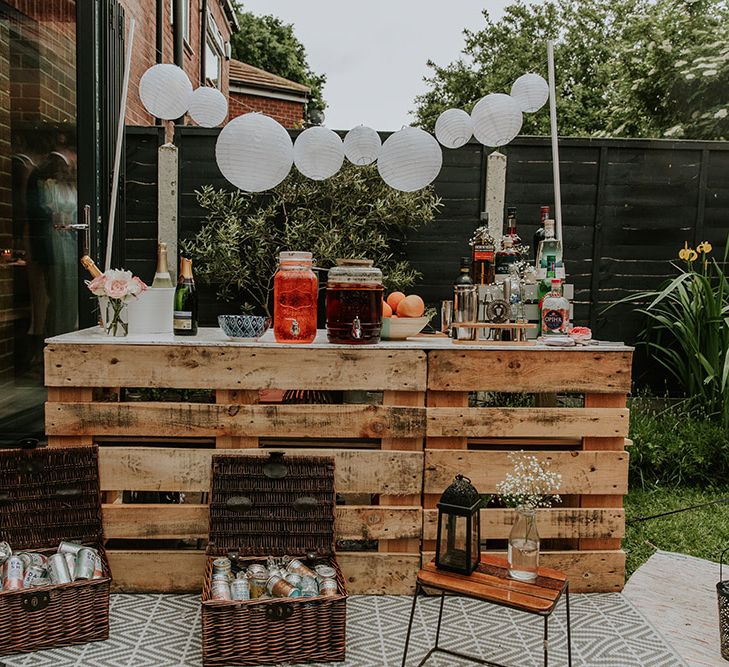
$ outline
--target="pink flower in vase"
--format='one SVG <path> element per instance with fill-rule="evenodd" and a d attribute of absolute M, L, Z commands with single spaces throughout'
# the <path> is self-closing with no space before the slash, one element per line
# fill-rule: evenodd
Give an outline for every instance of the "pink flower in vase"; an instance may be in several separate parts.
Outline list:
<path fill-rule="evenodd" d="M 134 276 L 131 281 L 130 286 L 130 294 L 137 296 L 147 290 L 148 286 L 138 277 Z"/>
<path fill-rule="evenodd" d="M 122 279 L 116 279 L 107 282 L 106 289 L 107 296 L 112 299 L 122 299 L 127 296 L 129 285 L 129 281 Z"/>
<path fill-rule="evenodd" d="M 96 296 L 106 296 L 105 285 L 105 275 L 101 274 L 90 281 L 86 281 L 87 286 L 90 291 Z"/>

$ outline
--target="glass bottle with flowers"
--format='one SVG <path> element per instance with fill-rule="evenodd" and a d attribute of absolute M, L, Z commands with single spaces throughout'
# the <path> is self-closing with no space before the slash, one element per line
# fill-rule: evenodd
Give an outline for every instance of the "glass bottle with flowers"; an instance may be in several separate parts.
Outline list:
<path fill-rule="evenodd" d="M 516 508 L 516 519 L 509 536 L 508 551 L 509 574 L 512 578 L 524 581 L 536 580 L 539 562 L 540 541 L 536 521 L 537 508 L 550 508 L 553 502 L 561 502 L 561 498 L 557 493 L 561 487 L 562 475 L 549 469 L 550 465 L 549 460 L 540 460 L 521 451 L 510 453 L 509 459 L 513 465 L 513 471 L 506 474 L 505 479 L 497 484 L 496 489 L 502 501 L 508 506 Z"/>
<path fill-rule="evenodd" d="M 104 329 L 107 335 L 114 336 L 126 336 L 128 332 L 128 304 L 132 298 L 136 298 L 147 289 L 147 285 L 140 279 L 128 271 L 111 269 L 86 282 L 89 289 L 99 300 Z"/>

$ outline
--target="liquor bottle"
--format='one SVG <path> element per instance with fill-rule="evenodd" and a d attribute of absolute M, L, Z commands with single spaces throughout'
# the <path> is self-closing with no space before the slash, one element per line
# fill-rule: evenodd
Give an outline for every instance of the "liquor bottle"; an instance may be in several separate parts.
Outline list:
<path fill-rule="evenodd" d="M 502 245 L 505 238 L 511 238 L 513 247 L 516 248 L 521 245 L 521 240 L 517 232 L 516 225 L 517 227 L 516 207 L 507 207 L 507 229 L 506 234 L 502 240 Z"/>
<path fill-rule="evenodd" d="M 476 229 L 470 243 L 472 250 L 472 279 L 474 284 L 481 285 L 491 284 L 494 282 L 495 270 L 495 251 L 496 247 L 494 238 L 489 234 L 488 223 Z"/>
<path fill-rule="evenodd" d="M 505 236 L 502 241 L 503 249 L 496 253 L 495 262 L 495 280 L 498 282 L 504 281 L 508 278 L 510 268 L 518 259 L 518 255 L 513 246 L 513 238 L 510 236 Z"/>
<path fill-rule="evenodd" d="M 167 243 L 158 243 L 157 260 L 157 265 L 155 275 L 151 287 L 154 288 L 172 288 L 173 286 L 172 280 L 168 269 L 167 248 Z"/>
<path fill-rule="evenodd" d="M 562 245 L 561 241 L 555 238 L 555 224 L 553 219 L 547 219 L 544 223 L 544 239 L 540 242 L 537 253 L 536 265 L 538 278 L 543 279 L 547 277 L 548 260 L 549 256 L 554 258 L 556 272 L 555 277 L 560 278 L 564 278 L 564 273 L 562 249 Z"/>
<path fill-rule="evenodd" d="M 541 314 L 541 332 L 543 336 L 560 335 L 567 335 L 569 324 L 569 301 L 562 295 L 561 282 L 559 279 L 553 279 L 551 285 L 551 291 L 544 297 Z"/>
<path fill-rule="evenodd" d="M 550 207 L 543 205 L 540 209 L 540 227 L 536 231 L 533 237 L 533 245 L 532 247 L 534 255 L 534 259 L 536 260 L 540 242 L 544 239 L 545 230 L 544 229 L 544 223 L 550 216 Z"/>
<path fill-rule="evenodd" d="M 198 297 L 192 273 L 192 260 L 185 257 L 180 257 L 180 273 L 174 297 L 173 331 L 175 335 L 184 335 L 193 336 L 197 334 L 198 326 Z"/>
<path fill-rule="evenodd" d="M 81 264 L 88 272 L 91 276 L 92 279 L 102 275 L 102 271 L 98 267 L 93 260 L 89 255 L 84 255 L 79 260 Z"/>
<path fill-rule="evenodd" d="M 552 280 L 557 279 L 556 258 L 554 255 L 547 255 L 547 265 L 546 272 L 542 278 L 538 282 L 537 290 L 538 304 L 541 311 L 543 299 L 550 292 Z"/>
<path fill-rule="evenodd" d="M 459 273 L 453 285 L 472 285 L 473 281 L 470 274 L 472 262 L 470 257 L 462 257 L 460 261 L 460 266 Z"/>

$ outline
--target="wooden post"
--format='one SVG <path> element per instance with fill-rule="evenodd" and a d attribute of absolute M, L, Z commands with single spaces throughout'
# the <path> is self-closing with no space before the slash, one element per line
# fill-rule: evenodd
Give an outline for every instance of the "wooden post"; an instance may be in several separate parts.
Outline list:
<path fill-rule="evenodd" d="M 503 231 L 506 179 L 507 157 L 499 151 L 494 151 L 487 157 L 487 165 L 485 210 L 488 215 L 488 222 L 489 232 L 496 242 L 496 246 L 499 247 Z"/>
<path fill-rule="evenodd" d="M 174 285 L 176 281 L 178 246 L 178 148 L 171 143 L 167 143 L 158 148 L 158 241 L 167 243 L 169 261 L 169 271 Z"/>

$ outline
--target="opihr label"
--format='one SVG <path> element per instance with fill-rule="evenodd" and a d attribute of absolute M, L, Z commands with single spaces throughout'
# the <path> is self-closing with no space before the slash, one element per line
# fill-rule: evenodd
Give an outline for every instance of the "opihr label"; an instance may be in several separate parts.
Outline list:
<path fill-rule="evenodd" d="M 565 333 L 569 315 L 568 311 L 560 309 L 545 309 L 542 316 L 543 326 L 543 332 Z"/>

